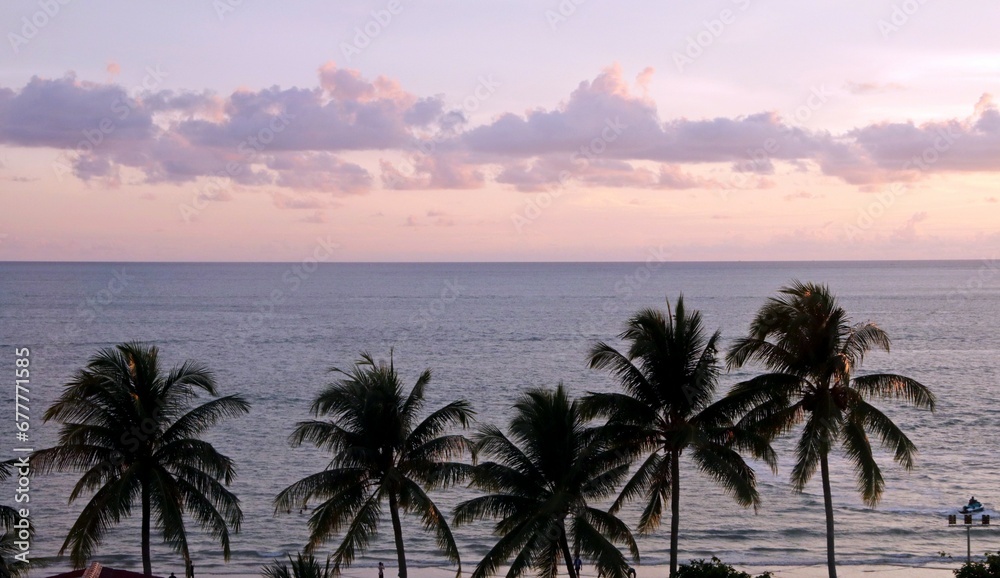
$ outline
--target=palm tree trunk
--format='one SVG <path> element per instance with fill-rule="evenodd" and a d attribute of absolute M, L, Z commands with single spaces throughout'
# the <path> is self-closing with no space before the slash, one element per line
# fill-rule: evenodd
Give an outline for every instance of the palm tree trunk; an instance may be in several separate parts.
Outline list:
<path fill-rule="evenodd" d="M 407 578 L 407 572 L 404 548 L 402 531 L 398 508 L 397 496 L 395 492 L 389 492 L 389 505 L 397 553 L 398 567 L 398 574 L 399 578 Z"/>
<path fill-rule="evenodd" d="M 185 538 L 182 544 L 182 555 L 184 559 L 185 565 L 185 578 L 191 578 L 190 573 L 192 566 L 191 558 L 189 549 Z"/>
<path fill-rule="evenodd" d="M 821 455 L 820 461 L 826 518 L 827 546 L 827 558 L 829 578 L 836 578 L 837 574 L 835 562 L 835 542 L 834 519 L 829 472 L 828 457 L 824 451 Z"/>
<path fill-rule="evenodd" d="M 149 482 L 143 478 L 141 485 L 142 518 L 141 529 L 141 549 L 143 564 L 143 572 L 145 576 L 152 576 L 150 544 L 151 510 Z"/>
<path fill-rule="evenodd" d="M 576 573 L 574 562 L 568 543 L 565 528 L 565 523 L 563 522 L 560 528 L 560 534 L 559 538 L 560 544 L 566 563 L 568 575 L 571 578 L 579 578 Z"/>
<path fill-rule="evenodd" d="M 671 531 L 670 554 L 670 577 L 676 576 L 678 567 L 679 510 L 679 451 L 671 450 Z"/>

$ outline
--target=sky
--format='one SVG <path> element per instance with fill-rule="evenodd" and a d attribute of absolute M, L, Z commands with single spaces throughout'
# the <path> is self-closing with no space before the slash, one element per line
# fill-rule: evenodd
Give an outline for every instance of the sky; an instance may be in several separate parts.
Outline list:
<path fill-rule="evenodd" d="M 652 253 L 677 260 L 993 259 L 1000 253 L 1000 4 L 993 0 L 815 0 L 624 1 L 584 0 L 267 2 L 263 0 L 176 0 L 172 2 L 4 0 L 0 10 L 0 260 L 109 261 L 296 261 L 318 257 L 334 261 L 642 261 Z"/>

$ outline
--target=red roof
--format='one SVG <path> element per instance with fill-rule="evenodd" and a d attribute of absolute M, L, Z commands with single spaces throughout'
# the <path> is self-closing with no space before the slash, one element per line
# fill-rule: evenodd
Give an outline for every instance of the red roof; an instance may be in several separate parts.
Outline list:
<path fill-rule="evenodd" d="M 51 576 L 47 578 L 80 578 L 84 577 L 89 578 L 146 578 L 142 572 L 137 572 L 126 570 L 104 567 L 97 562 L 93 562 L 85 569 L 80 569 Z M 152 578 L 163 578 L 155 575 Z"/>

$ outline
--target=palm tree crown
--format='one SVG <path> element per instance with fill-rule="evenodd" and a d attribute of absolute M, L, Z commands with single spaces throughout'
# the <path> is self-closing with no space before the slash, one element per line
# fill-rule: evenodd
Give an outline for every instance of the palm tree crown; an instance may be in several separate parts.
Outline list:
<path fill-rule="evenodd" d="M 669 499 L 671 512 L 671 575 L 676 574 L 679 526 L 679 461 L 685 450 L 689 450 L 697 466 L 723 487 L 739 504 L 756 508 L 759 503 L 754 471 L 739 454 L 739 450 L 748 451 L 775 466 L 774 455 L 764 437 L 734 426 L 731 418 L 713 401 L 720 371 L 717 356 L 718 331 L 706 338 L 699 311 L 687 312 L 681 295 L 672 313 L 651 309 L 641 310 L 630 319 L 619 337 L 629 345 L 624 353 L 603 342 L 597 343 L 590 352 L 590 367 L 609 370 L 621 383 L 623 393 L 592 393 L 584 399 L 586 414 L 608 418 L 608 427 L 616 430 L 622 449 L 634 455 L 649 453 L 611 507 L 615 512 L 627 501 L 643 495 L 646 503 L 638 524 L 639 533 L 649 533 L 656 529 L 662 516 L 664 501 Z"/>
<path fill-rule="evenodd" d="M 736 385 L 726 400 L 731 410 L 744 414 L 741 422 L 771 439 L 804 423 L 796 450 L 796 461 L 791 474 L 792 486 L 801 491 L 819 466 L 822 475 L 827 518 L 828 564 L 831 578 L 835 577 L 833 518 L 827 455 L 837 442 L 854 466 L 858 489 L 866 504 L 876 506 L 884 490 L 884 479 L 872 451 L 869 434 L 874 435 L 905 469 L 911 469 L 916 448 L 910 440 L 886 415 L 869 403 L 871 398 L 904 400 L 920 408 L 934 410 L 935 398 L 928 388 L 911 378 L 893 374 L 870 374 L 855 376 L 867 353 L 877 348 L 889 352 L 889 336 L 872 322 L 853 324 L 826 285 L 795 282 L 779 291 L 780 295 L 769 299 L 754 317 L 747 336 L 736 340 L 728 352 L 727 363 L 730 368 L 738 368 L 748 363 L 757 362 L 772 371 Z"/>
<path fill-rule="evenodd" d="M 137 343 L 128 343 L 101 350 L 80 370 L 44 415 L 44 421 L 55 420 L 62 423 L 58 446 L 37 452 L 32 459 L 39 471 L 70 470 L 84 473 L 70 493 L 69 503 L 93 491 L 93 495 L 70 530 L 59 554 L 69 549 L 73 564 L 81 568 L 94 553 L 109 529 L 131 514 L 136 501 L 141 503 L 142 525 L 141 542 L 144 574 L 151 575 L 150 524 L 153 516 L 165 542 L 189 561 L 188 534 L 184 516 L 189 515 L 221 543 L 225 560 L 230 557 L 230 533 L 239 531 L 243 516 L 238 498 L 226 488 L 236 476 L 233 461 L 198 436 L 223 419 L 248 413 L 250 405 L 239 395 L 220 397 L 191 408 L 200 391 L 216 397 L 216 386 L 212 373 L 199 363 L 189 361 L 164 374 L 159 367 L 158 348 Z"/>
<path fill-rule="evenodd" d="M 456 525 L 487 518 L 500 518 L 493 530 L 500 538 L 474 570 L 471 578 L 482 578 L 494 574 L 502 564 L 512 561 L 506 577 L 515 578 L 534 567 L 542 577 L 554 577 L 561 557 L 570 578 L 577 578 L 569 545 L 594 562 L 603 575 L 613 578 L 625 578 L 628 565 L 616 544 L 624 544 L 638 561 L 637 546 L 625 523 L 588 503 L 609 498 L 628 471 L 629 457 L 616 450 L 607 430 L 589 425 L 577 402 L 569 400 L 566 390 L 561 384 L 554 390 L 533 389 L 525 393 L 514 406 L 515 414 L 510 421 L 507 435 L 493 425 L 482 426 L 475 439 L 477 452 L 489 460 L 476 465 L 471 480 L 473 486 L 490 493 L 459 504 L 455 512 Z"/>
<path fill-rule="evenodd" d="M 323 565 L 311 554 L 298 552 L 295 559 L 287 554 L 288 564 L 280 560 L 275 560 L 261 569 L 261 575 L 265 578 L 334 578 L 336 574 L 331 566 L 331 562 L 328 557 Z"/>
<path fill-rule="evenodd" d="M 423 372 L 407 396 L 392 362 L 379 364 L 365 352 L 351 370 L 331 369 L 342 377 L 323 389 L 312 404 L 312 411 L 318 419 L 300 422 L 290 438 L 294 446 L 308 442 L 334 454 L 327 469 L 298 481 L 282 491 L 275 500 L 276 513 L 319 501 L 309 520 L 310 538 L 305 551 L 310 552 L 340 531 L 346 533 L 333 555 L 335 573 L 365 551 L 370 539 L 376 535 L 384 501 L 388 502 L 396 546 L 400 578 L 407 578 L 406 563 L 399 512 L 420 514 L 425 529 L 434 531 L 440 548 L 450 560 L 460 565 L 458 549 L 446 519 L 425 490 L 445 487 L 465 479 L 470 465 L 447 460 L 460 458 L 472 449 L 469 442 L 462 434 L 444 434 L 451 427 L 467 427 L 474 414 L 468 402 L 463 400 L 448 403 L 418 422 L 418 415 L 424 405 L 424 394 L 431 377 L 429 369 Z"/>

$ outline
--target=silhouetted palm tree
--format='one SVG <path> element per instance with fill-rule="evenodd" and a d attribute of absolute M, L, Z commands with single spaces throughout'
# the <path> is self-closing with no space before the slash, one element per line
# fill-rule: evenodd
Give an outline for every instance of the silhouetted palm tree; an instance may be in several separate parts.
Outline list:
<path fill-rule="evenodd" d="M 335 573 L 330 564 L 330 557 L 327 558 L 325 565 L 321 565 L 319 561 L 311 554 L 299 552 L 294 560 L 288 555 L 288 565 L 279 560 L 275 560 L 262 568 L 261 574 L 266 578 L 334 578 Z"/>
<path fill-rule="evenodd" d="M 610 497 L 628 472 L 629 456 L 615 450 L 613 441 L 602 428 L 589 426 L 576 401 L 571 402 L 564 387 L 560 385 L 554 390 L 535 389 L 524 393 L 514 406 L 515 414 L 508 426 L 509 436 L 493 425 L 482 426 L 476 437 L 477 453 L 491 460 L 475 465 L 471 486 L 492 493 L 460 503 L 455 510 L 455 523 L 462 524 L 486 518 L 500 518 L 493 530 L 500 538 L 474 570 L 471 578 L 486 578 L 513 558 L 507 578 L 516 578 L 532 567 L 541 576 L 550 578 L 556 575 L 560 556 L 570 578 L 577 578 L 570 549 L 571 544 L 594 563 L 602 574 L 611 578 L 626 578 L 628 565 L 617 544 L 627 545 L 635 560 L 639 560 L 636 544 L 626 524 L 611 514 L 590 504 Z"/>
<path fill-rule="evenodd" d="M 589 359 L 591 368 L 608 369 L 620 382 L 625 393 L 591 393 L 582 401 L 586 415 L 608 417 L 608 428 L 614 428 L 622 449 L 632 454 L 648 454 L 610 509 L 614 513 L 627 501 L 641 496 L 646 504 L 637 526 L 640 533 L 650 533 L 659 526 L 665 500 L 669 499 L 671 516 L 670 539 L 670 576 L 677 574 L 678 555 L 680 482 L 679 463 L 685 451 L 689 451 L 695 464 L 725 489 L 740 505 L 757 507 L 759 500 L 754 472 L 738 451 L 744 450 L 764 459 L 774 468 L 776 464 L 773 452 L 763 437 L 735 427 L 730 417 L 717 405 L 712 405 L 720 371 L 717 355 L 718 331 L 706 338 L 699 311 L 688 313 L 680 296 L 673 313 L 650 309 L 641 310 L 630 319 L 620 337 L 629 347 L 624 353 L 601 341 L 592 348 Z"/>
<path fill-rule="evenodd" d="M 101 350 L 66 386 L 62 394 L 44 414 L 44 421 L 55 420 L 62 423 L 58 446 L 35 453 L 31 461 L 40 471 L 65 470 L 84 472 L 69 496 L 69 504 L 86 494 L 94 492 L 63 543 L 60 554 L 69 549 L 72 563 L 81 568 L 95 552 L 108 530 L 130 515 L 137 500 L 141 508 L 141 547 L 144 573 L 151 576 L 150 537 L 152 520 L 168 545 L 189 560 L 188 536 L 185 515 L 191 516 L 221 544 L 225 560 L 230 558 L 230 533 L 238 532 L 243 517 L 238 498 L 226 488 L 236 476 L 233 461 L 198 436 L 223 419 L 248 413 L 249 405 L 240 395 L 225 396 L 191 407 L 201 392 L 218 395 L 212 373 L 203 365 L 189 361 L 164 374 L 158 366 L 158 348 L 137 343 L 128 343 Z"/>
<path fill-rule="evenodd" d="M 14 526 L 19 522 L 20 518 L 15 508 L 0 504 L 0 578 L 17 578 L 26 574 L 29 567 L 28 563 L 17 560 L 16 557 L 21 551 L 14 542 L 20 541 L 18 534 L 19 530 Z M 7 480 L 14 469 L 14 460 L 0 462 L 0 481 Z M 33 528 L 27 528 L 28 533 L 33 534 Z"/>
<path fill-rule="evenodd" d="M 310 552 L 337 533 L 344 531 L 344 537 L 333 555 L 335 573 L 352 563 L 356 555 L 365 551 L 370 540 L 376 534 L 383 502 L 388 503 L 396 546 L 400 578 L 406 578 L 407 572 L 400 512 L 419 514 L 426 529 L 435 531 L 438 545 L 449 559 L 461 567 L 458 549 L 446 519 L 425 491 L 464 480 L 470 465 L 447 460 L 463 457 L 471 448 L 470 442 L 460 434 L 441 435 L 448 429 L 456 426 L 467 427 L 474 414 L 467 401 L 453 401 L 434 411 L 420 422 L 418 415 L 424 404 L 424 394 L 431 377 L 429 369 L 422 372 L 409 395 L 405 395 L 392 361 L 379 364 L 366 352 L 350 371 L 333 368 L 341 377 L 320 392 L 311 408 L 315 416 L 330 418 L 300 422 L 290 438 L 294 446 L 307 442 L 334 454 L 327 469 L 296 482 L 281 492 L 275 500 L 275 512 L 306 506 L 310 500 L 320 500 L 309 519 L 310 537 L 305 551 Z"/>
<path fill-rule="evenodd" d="M 756 361 L 772 372 L 735 385 L 727 401 L 734 411 L 747 412 L 740 422 L 772 438 L 804 423 L 796 451 L 796 462 L 791 475 L 793 486 L 801 491 L 819 466 L 821 473 L 826 517 L 828 569 L 830 578 L 836 577 L 834 527 L 828 455 L 835 443 L 839 442 L 847 458 L 853 463 L 859 491 L 867 506 L 877 505 L 884 488 L 884 479 L 873 455 L 869 434 L 873 434 L 906 470 L 912 469 L 916 448 L 907 436 L 884 414 L 867 401 L 872 398 L 902 400 L 933 411 L 935 398 L 928 388 L 911 378 L 893 374 L 870 374 L 854 377 L 866 354 L 876 348 L 889 352 L 890 340 L 886 333 L 872 322 L 853 324 L 826 285 L 796 282 L 779 290 L 780 295 L 769 299 L 752 320 L 748 336 L 737 340 L 728 351 L 727 363 L 730 368 L 738 368 Z"/>

